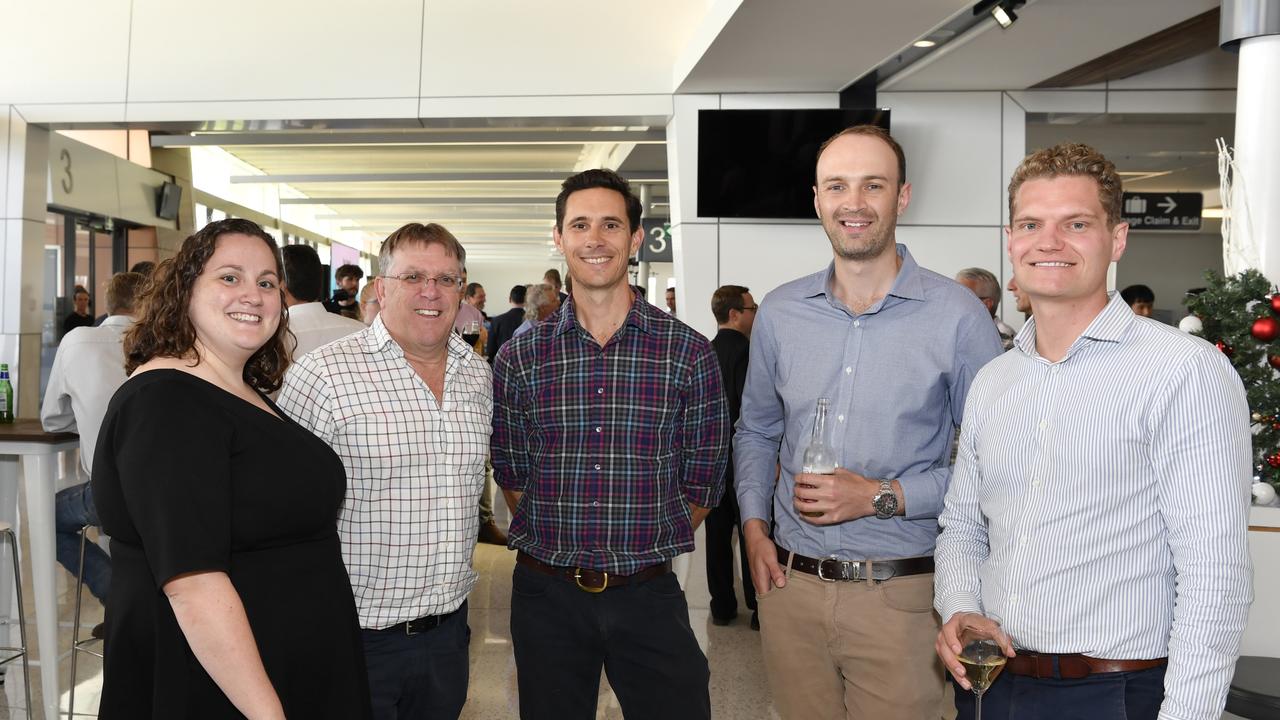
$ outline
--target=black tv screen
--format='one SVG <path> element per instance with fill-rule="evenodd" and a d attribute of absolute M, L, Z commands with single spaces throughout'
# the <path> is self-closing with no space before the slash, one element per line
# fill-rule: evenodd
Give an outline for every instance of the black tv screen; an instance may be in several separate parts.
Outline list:
<path fill-rule="evenodd" d="M 178 218 L 182 187 L 172 182 L 164 182 L 157 192 L 157 204 L 156 217 L 167 220 L 174 220 Z"/>
<path fill-rule="evenodd" d="M 874 124 L 889 130 L 889 109 L 814 109 L 810 110 L 703 110 L 699 111 L 697 214 L 704 217 L 815 219 L 812 193 L 817 150 L 825 140 L 846 127 L 861 124 Z"/>

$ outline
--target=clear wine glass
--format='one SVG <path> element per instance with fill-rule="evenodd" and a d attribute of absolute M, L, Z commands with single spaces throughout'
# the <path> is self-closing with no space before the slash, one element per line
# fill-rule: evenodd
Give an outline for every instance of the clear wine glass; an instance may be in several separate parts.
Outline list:
<path fill-rule="evenodd" d="M 996 633 L 984 628 L 966 627 L 960 634 L 962 649 L 958 659 L 965 668 L 965 677 L 969 682 L 975 695 L 975 720 L 981 720 L 982 696 L 1004 669 L 1007 659 L 995 638 L 999 625 L 995 625 Z"/>

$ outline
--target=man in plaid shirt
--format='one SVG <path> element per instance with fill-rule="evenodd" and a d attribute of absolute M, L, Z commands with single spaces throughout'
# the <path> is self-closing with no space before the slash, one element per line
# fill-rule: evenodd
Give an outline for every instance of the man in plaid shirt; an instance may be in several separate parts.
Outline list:
<path fill-rule="evenodd" d="M 693 531 L 721 498 L 728 446 L 727 404 L 715 354 L 706 338 L 638 297 L 628 285 L 627 262 L 643 240 L 640 203 L 625 180 L 608 170 L 590 170 L 566 179 L 556 202 L 555 243 L 566 259 L 573 282 L 571 298 L 549 319 L 503 346 L 494 363 L 495 413 L 492 453 L 496 479 L 513 511 L 509 542 L 518 552 L 513 582 L 511 628 L 518 673 L 521 715 L 524 720 L 594 718 L 602 666 L 627 717 L 709 718 L 708 665 L 690 626 L 685 596 L 670 569 L 672 557 L 693 550 Z"/>

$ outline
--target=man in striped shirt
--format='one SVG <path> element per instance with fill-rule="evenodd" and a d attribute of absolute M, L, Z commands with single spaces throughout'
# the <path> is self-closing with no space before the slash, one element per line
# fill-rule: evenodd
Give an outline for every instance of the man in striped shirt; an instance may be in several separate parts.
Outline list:
<path fill-rule="evenodd" d="M 1069 144 L 1038 151 L 1025 159 L 1011 181 L 1008 252 L 1019 287 L 1030 297 L 1034 315 L 1016 337 L 1015 348 L 981 369 L 969 395 L 955 473 L 946 497 L 936 557 L 936 607 L 944 621 L 936 652 L 964 690 L 971 684 L 958 659 L 961 632 L 973 626 L 994 634 L 1009 661 L 983 699 L 985 719 L 1219 720 L 1253 593 L 1246 535 L 1250 469 L 1249 411 L 1239 377 L 1224 356 L 1208 343 L 1151 320 L 1135 316 L 1119 295 L 1106 291 L 1108 267 L 1124 252 L 1128 227 L 1120 221 L 1121 183 L 1113 165 L 1089 146 Z M 957 690 L 960 719 L 972 717 L 972 694 Z"/>
<path fill-rule="evenodd" d="M 643 239 L 640 203 L 625 180 L 608 170 L 589 170 L 567 179 L 557 200 L 554 240 L 565 257 L 573 282 L 572 296 L 556 314 L 501 347 L 494 364 L 495 417 L 492 454 L 496 480 L 512 508 L 511 545 L 518 550 L 511 604 L 511 630 L 518 675 L 521 717 L 525 720 L 569 720 L 595 717 L 602 666 L 627 718 L 710 718 L 708 663 L 691 628 L 684 593 L 670 569 L 673 557 L 693 549 L 693 531 L 721 499 L 728 446 L 727 406 L 716 357 L 708 341 L 683 323 L 643 301 L 627 284 L 627 263 Z"/>

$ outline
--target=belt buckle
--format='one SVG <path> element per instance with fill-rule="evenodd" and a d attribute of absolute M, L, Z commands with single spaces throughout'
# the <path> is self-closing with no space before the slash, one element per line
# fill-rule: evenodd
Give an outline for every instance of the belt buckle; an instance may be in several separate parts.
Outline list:
<path fill-rule="evenodd" d="M 417 620 L 411 620 L 409 621 L 405 621 L 404 625 L 406 636 L 413 636 L 422 632 L 422 630 L 414 630 L 414 624 Z"/>
<path fill-rule="evenodd" d="M 818 561 L 817 574 L 820 580 L 833 583 L 840 580 L 856 581 L 861 580 L 861 565 L 858 561 L 842 560 L 833 554 Z M 829 562 L 835 563 L 839 569 L 837 576 L 828 577 L 824 572 L 824 566 Z"/>
<path fill-rule="evenodd" d="M 574 570 L 574 577 L 576 585 L 579 589 L 589 593 L 596 594 L 601 593 L 608 588 L 608 573 L 604 571 L 600 573 L 604 580 L 603 584 L 598 588 L 587 586 L 582 584 L 582 568 L 579 567 Z"/>

